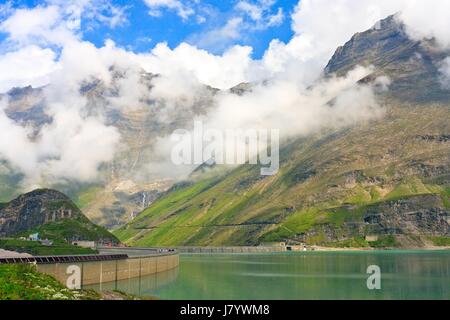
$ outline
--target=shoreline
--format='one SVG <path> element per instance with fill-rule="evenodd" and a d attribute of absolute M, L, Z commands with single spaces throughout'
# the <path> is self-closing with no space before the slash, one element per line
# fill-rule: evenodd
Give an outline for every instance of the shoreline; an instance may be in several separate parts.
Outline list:
<path fill-rule="evenodd" d="M 307 248 L 306 250 L 294 247 L 290 250 L 286 249 L 290 246 L 284 247 L 237 247 L 179 247 L 175 248 L 181 255 L 188 254 L 262 254 L 285 253 L 310 253 L 319 252 L 323 253 L 330 252 L 385 252 L 393 251 L 400 252 L 414 251 L 419 252 L 426 252 L 437 251 L 441 252 L 450 251 L 450 246 L 440 247 L 433 246 L 419 247 L 400 247 L 402 248 L 394 247 L 373 248 L 365 247 L 350 247 L 346 248 L 340 247 L 334 247 L 312 246 Z"/>
<path fill-rule="evenodd" d="M 428 247 L 412 247 L 408 248 L 408 247 L 397 248 L 393 247 L 377 248 L 350 248 L 328 247 L 317 247 L 313 250 L 307 250 L 307 252 L 315 252 L 313 251 L 322 252 L 346 252 L 344 251 L 351 252 L 360 252 L 383 251 L 421 251 L 425 252 L 430 251 L 450 251 L 450 246 L 446 247 L 436 247 L 430 246 Z"/>

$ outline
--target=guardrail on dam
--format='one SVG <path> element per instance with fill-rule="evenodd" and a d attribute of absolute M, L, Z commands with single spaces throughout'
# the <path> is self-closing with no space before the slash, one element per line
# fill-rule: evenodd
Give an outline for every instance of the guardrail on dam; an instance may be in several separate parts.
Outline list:
<path fill-rule="evenodd" d="M 13 264 L 28 263 L 35 264 L 39 272 L 45 273 L 54 277 L 66 286 L 69 280 L 76 270 L 80 271 L 80 286 L 93 285 L 118 281 L 150 275 L 170 270 L 179 267 L 179 256 L 176 250 L 143 255 L 133 256 L 126 254 L 111 254 L 72 256 L 37 257 L 27 258 L 18 258 L 0 259 L 0 264 Z"/>

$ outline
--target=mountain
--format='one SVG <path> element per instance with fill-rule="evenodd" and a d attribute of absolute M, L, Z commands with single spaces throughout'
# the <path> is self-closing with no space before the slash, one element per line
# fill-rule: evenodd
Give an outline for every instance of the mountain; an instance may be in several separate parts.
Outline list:
<path fill-rule="evenodd" d="M 342 76 L 352 69 L 359 65 L 368 67 L 373 66 L 376 70 L 370 75 L 360 81 L 369 81 L 380 76 L 387 76 L 391 81 L 389 94 L 397 99 L 405 102 L 418 103 L 440 102 L 447 103 L 450 99 L 450 91 L 442 87 L 439 75 L 439 65 L 446 57 L 450 56 L 450 51 L 440 49 L 433 39 L 418 41 L 413 40 L 408 37 L 403 24 L 393 15 L 376 24 L 372 29 L 355 35 L 343 46 L 338 48 L 324 70 L 327 75 L 334 74 Z"/>
<path fill-rule="evenodd" d="M 103 228 L 93 224 L 67 196 L 55 190 L 41 189 L 20 196 L 8 203 L 4 203 L 0 204 L 0 237 L 9 237 L 21 235 L 25 236 L 35 232 L 39 232 L 41 238 L 59 241 L 86 240 L 92 241 L 113 242 L 118 243 L 117 238 Z"/>
<path fill-rule="evenodd" d="M 322 132 L 311 136 L 292 139 L 281 148 L 279 173 L 274 176 L 262 177 L 258 166 L 244 165 L 228 172 L 184 182 L 173 187 L 134 220 L 114 233 L 123 241 L 133 245 L 254 245 L 264 242 L 277 241 L 333 246 L 384 247 L 417 247 L 450 244 L 450 93 L 440 86 L 440 76 L 437 65 L 448 53 L 437 48 L 432 41 L 413 41 L 408 38 L 403 27 L 394 16 L 381 21 L 375 28 L 356 35 L 342 47 L 338 48 L 325 70 L 324 76 L 343 75 L 357 65 L 373 66 L 373 73 L 360 81 L 368 82 L 381 75 L 388 76 L 392 83 L 389 91 L 379 97 L 386 106 L 386 115 L 382 119 L 336 131 Z"/>
<path fill-rule="evenodd" d="M 117 101 L 120 84 L 127 77 L 127 73 L 116 68 L 110 68 L 112 82 L 108 84 L 96 79 L 91 79 L 81 84 L 79 92 L 87 99 L 87 112 L 91 114 L 104 114 L 105 123 L 118 129 L 121 137 L 121 148 L 112 162 L 103 165 L 100 169 L 101 182 L 93 184 L 53 184 L 49 182 L 47 186 L 70 195 L 92 221 L 108 228 L 113 228 L 128 222 L 134 214 L 143 210 L 163 192 L 170 187 L 173 181 L 157 174 L 158 169 L 151 170 L 151 164 L 160 160 L 154 149 L 158 137 L 169 136 L 175 129 L 192 127 L 192 119 L 197 115 L 206 113 L 211 104 L 211 98 L 218 90 L 208 87 L 199 87 L 199 98 L 191 108 L 184 106 L 182 112 L 175 106 L 167 107 L 164 101 L 155 101 L 151 99 L 150 94 L 159 76 L 142 71 L 139 75 L 139 83 L 145 96 L 132 104 L 125 107 L 110 108 L 111 101 Z M 6 94 L 9 104 L 5 111 L 9 118 L 22 125 L 33 129 L 36 135 L 44 125 L 51 123 L 53 119 L 45 113 L 47 103 L 44 88 L 13 88 Z M 21 188 L 20 183 L 22 176 L 14 171 L 14 168 L 7 163 L 0 160 L 0 201 L 5 201 L 19 195 Z"/>

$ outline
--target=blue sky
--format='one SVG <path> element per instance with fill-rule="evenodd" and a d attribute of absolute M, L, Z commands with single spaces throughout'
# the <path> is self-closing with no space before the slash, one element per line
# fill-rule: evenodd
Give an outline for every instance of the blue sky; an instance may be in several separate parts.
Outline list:
<path fill-rule="evenodd" d="M 292 37 L 290 14 L 299 0 L 232 0 L 228 1 L 214 0 L 137 0 L 133 1 L 119 0 L 110 0 L 111 4 L 123 10 L 124 21 L 112 27 L 106 24 L 82 21 L 82 29 L 83 39 L 91 42 L 101 47 L 106 39 L 111 39 L 119 46 L 138 52 L 148 51 L 158 43 L 166 41 L 172 49 L 184 41 L 215 54 L 220 54 L 234 44 L 247 45 L 253 48 L 253 58 L 260 58 L 267 48 L 272 39 L 279 39 L 287 43 Z M 43 0 L 16 0 L 11 2 L 13 8 L 24 7 L 32 8 L 47 3 Z M 180 3 L 179 7 L 163 6 L 163 2 L 172 3 Z M 271 17 L 275 17 L 275 22 L 270 22 Z M 261 12 L 249 10 L 259 8 Z M 233 22 L 238 26 L 233 29 Z M 233 30 L 224 29 L 228 26 Z M 47 0 L 50 2 L 59 0 Z"/>

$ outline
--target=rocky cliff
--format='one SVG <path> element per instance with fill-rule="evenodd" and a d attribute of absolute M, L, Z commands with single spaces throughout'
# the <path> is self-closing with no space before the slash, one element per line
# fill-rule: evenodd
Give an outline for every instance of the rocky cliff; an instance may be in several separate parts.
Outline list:
<path fill-rule="evenodd" d="M 0 237 L 8 237 L 20 235 L 24 235 L 31 232 L 40 232 L 42 238 L 47 236 L 52 239 L 69 241 L 72 240 L 99 240 L 111 242 L 117 242 L 116 238 L 104 229 L 95 225 L 86 218 L 80 210 L 66 195 L 54 190 L 44 189 L 40 189 L 20 196 L 8 203 L 0 204 Z"/>

